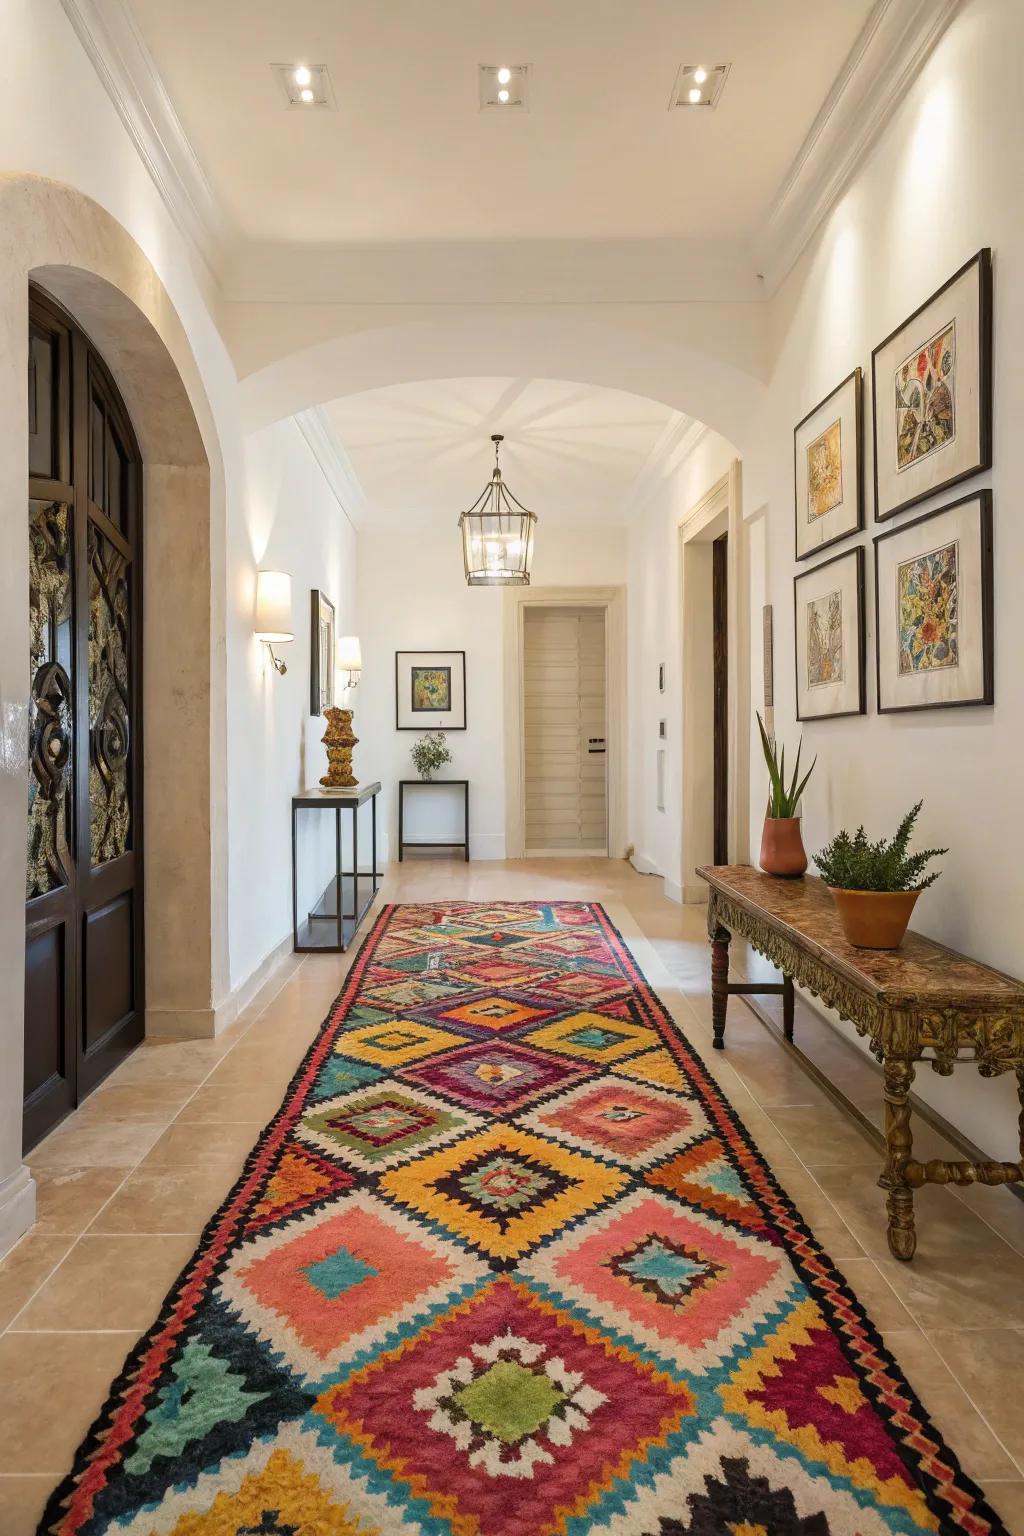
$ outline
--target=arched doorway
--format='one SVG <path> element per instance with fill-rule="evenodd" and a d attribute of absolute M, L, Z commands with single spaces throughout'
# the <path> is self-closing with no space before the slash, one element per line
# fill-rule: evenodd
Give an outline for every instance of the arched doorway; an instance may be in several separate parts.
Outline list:
<path fill-rule="evenodd" d="M 35 286 L 29 302 L 29 578 L 30 664 L 28 850 L 26 889 L 25 1054 L 24 1146 L 32 1146 L 106 1076 L 141 1039 L 144 1029 L 142 663 L 142 459 L 127 410 L 105 362 L 69 313 Z"/>

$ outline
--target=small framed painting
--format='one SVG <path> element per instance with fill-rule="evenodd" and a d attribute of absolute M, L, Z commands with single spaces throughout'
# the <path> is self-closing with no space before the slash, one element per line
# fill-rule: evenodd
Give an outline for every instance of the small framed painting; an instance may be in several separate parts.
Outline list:
<path fill-rule="evenodd" d="M 990 249 L 982 249 L 872 353 L 875 519 L 881 521 L 991 465 L 992 459 L 992 274 Z"/>
<path fill-rule="evenodd" d="M 876 636 L 879 713 L 994 703 L 992 498 L 989 490 L 982 490 L 879 536 L 875 539 Z"/>
<path fill-rule="evenodd" d="M 794 577 L 797 719 L 803 721 L 862 714 L 866 711 L 864 550 L 859 546 Z"/>
<path fill-rule="evenodd" d="M 310 683 L 310 715 L 321 715 L 335 703 L 335 662 L 336 618 L 334 606 L 321 590 L 311 589 Z"/>
<path fill-rule="evenodd" d="M 396 728 L 400 730 L 466 730 L 465 672 L 465 651 L 398 651 L 396 655 Z"/>
<path fill-rule="evenodd" d="M 864 527 L 863 493 L 862 370 L 858 367 L 794 428 L 794 454 L 796 519 L 795 538 L 797 560 L 805 559 Z"/>

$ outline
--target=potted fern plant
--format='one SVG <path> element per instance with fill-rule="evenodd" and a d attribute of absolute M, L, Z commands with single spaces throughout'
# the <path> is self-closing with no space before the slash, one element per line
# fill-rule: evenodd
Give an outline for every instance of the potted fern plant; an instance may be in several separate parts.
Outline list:
<path fill-rule="evenodd" d="M 770 792 L 760 851 L 760 866 L 766 873 L 789 878 L 802 876 L 807 869 L 807 859 L 802 840 L 798 810 L 801 797 L 816 763 L 816 757 L 803 779 L 799 778 L 802 741 L 799 745 L 793 774 L 787 787 L 785 772 L 785 748 L 778 754 L 774 740 L 769 737 L 759 712 L 757 718 L 763 751 L 770 779 Z"/>
<path fill-rule="evenodd" d="M 852 838 L 844 829 L 813 859 L 833 896 L 845 937 L 853 946 L 875 949 L 896 949 L 901 944 L 919 894 L 936 880 L 940 872 L 923 873 L 929 861 L 949 851 L 945 848 L 908 852 L 911 835 L 923 802 L 919 800 L 903 818 L 893 838 L 869 844 L 862 824 Z"/>

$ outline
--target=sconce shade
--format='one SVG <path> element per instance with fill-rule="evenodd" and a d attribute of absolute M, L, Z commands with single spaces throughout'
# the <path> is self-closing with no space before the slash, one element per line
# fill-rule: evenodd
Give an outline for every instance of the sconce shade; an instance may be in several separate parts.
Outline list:
<path fill-rule="evenodd" d="M 360 640 L 357 636 L 343 636 L 338 639 L 336 649 L 336 665 L 338 670 L 351 673 L 360 672 L 362 668 Z"/>
<path fill-rule="evenodd" d="M 290 575 L 278 571 L 260 570 L 257 574 L 256 605 L 254 633 L 262 641 L 270 643 L 281 643 L 295 640 L 292 624 L 292 591 Z"/>

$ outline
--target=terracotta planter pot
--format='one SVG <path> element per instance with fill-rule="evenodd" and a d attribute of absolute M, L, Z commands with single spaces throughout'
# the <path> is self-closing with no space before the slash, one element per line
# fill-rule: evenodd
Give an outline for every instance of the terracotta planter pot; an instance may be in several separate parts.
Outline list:
<path fill-rule="evenodd" d="M 851 945 L 872 949 L 891 950 L 899 947 L 905 935 L 919 892 L 915 891 L 895 892 L 872 892 L 830 888 L 845 936 Z"/>
<path fill-rule="evenodd" d="M 776 876 L 792 878 L 802 876 L 807 868 L 807 859 L 801 837 L 801 817 L 781 818 L 765 817 L 760 854 L 760 866 L 766 872 Z"/>

